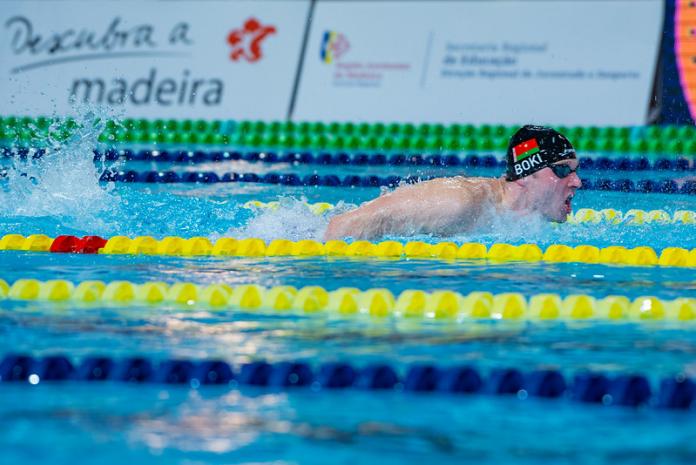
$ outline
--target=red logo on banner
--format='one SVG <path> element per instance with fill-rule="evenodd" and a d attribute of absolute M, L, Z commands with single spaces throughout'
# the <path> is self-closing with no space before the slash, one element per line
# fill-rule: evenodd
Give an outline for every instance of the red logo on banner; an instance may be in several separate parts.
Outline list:
<path fill-rule="evenodd" d="M 256 18 L 248 18 L 244 24 L 243 28 L 232 30 L 228 36 L 227 41 L 232 47 L 232 51 L 230 57 L 232 61 L 238 61 L 243 59 L 251 63 L 259 61 L 262 57 L 261 43 L 271 34 L 275 34 L 277 29 L 273 26 L 264 26 Z"/>

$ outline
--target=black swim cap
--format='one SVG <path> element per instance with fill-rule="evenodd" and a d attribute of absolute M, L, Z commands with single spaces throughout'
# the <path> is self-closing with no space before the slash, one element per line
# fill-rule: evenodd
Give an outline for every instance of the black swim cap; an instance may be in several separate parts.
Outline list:
<path fill-rule="evenodd" d="M 552 128 L 541 126 L 525 125 L 516 132 L 510 139 L 506 156 L 507 169 L 506 174 L 506 180 L 513 181 L 528 176 L 537 171 L 560 160 L 576 158 L 575 150 L 567 138 Z"/>

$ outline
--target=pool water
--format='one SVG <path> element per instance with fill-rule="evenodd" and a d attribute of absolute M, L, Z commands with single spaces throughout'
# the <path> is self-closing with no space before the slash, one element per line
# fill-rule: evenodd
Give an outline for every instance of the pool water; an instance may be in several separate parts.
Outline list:
<path fill-rule="evenodd" d="M 354 389 L 339 391 L 117 384 L 45 383 L 34 385 L 3 383 L 0 399 L 0 441 L 4 463 L 263 463 L 421 463 L 427 459 L 443 463 L 692 463 L 696 457 L 694 411 L 673 412 L 645 406 L 636 409 L 509 396 L 417 394 L 396 390 L 381 392 Z M 396 318 L 344 317 L 323 313 L 214 310 L 201 305 L 88 305 L 0 300 L 0 354 L 19 352 L 33 355 L 66 354 L 74 361 L 93 355 L 226 360 L 235 366 L 252 360 L 321 362 L 344 361 L 357 366 L 384 361 L 402 373 L 414 362 L 441 365 L 471 364 L 484 371 L 506 366 L 525 371 L 552 367 L 569 376 L 584 370 L 646 374 L 655 387 L 662 377 L 683 373 L 696 378 L 696 323 L 671 321 L 636 322 L 412 321 Z M 273 257 L 264 258 L 79 255 L 5 251 L 0 254 L 0 277 L 10 283 L 22 278 L 145 282 L 149 281 L 304 286 L 386 288 L 395 294 L 406 289 L 504 292 L 606 295 L 655 296 L 665 299 L 696 296 L 696 275 L 691 268 L 620 266 L 576 263 L 510 262 Z M 0 234 L 88 235 L 246 237 L 320 240 L 331 215 L 379 195 L 379 188 L 288 187 L 246 184 L 186 185 L 98 184 L 98 171 L 84 146 L 63 152 L 63 161 L 48 158 L 32 168 L 33 183 L 18 182 L 0 192 Z M 502 221 L 490 230 L 450 238 L 456 242 L 617 245 L 696 248 L 696 225 L 548 224 L 533 219 L 521 224 Z M 350 174 L 473 175 L 495 176 L 499 170 L 454 168 L 261 165 L 239 162 L 172 169 Z M 696 210 L 693 195 L 579 191 L 573 208 Z M 337 210 L 316 216 L 302 202 L 337 203 Z M 250 209 L 243 205 L 252 199 L 267 202 L 282 199 L 280 210 Z M 673 172 L 620 173 L 636 179 L 677 177 Z M 128 162 L 128 169 L 162 169 L 163 164 Z M 390 239 L 439 241 L 432 237 L 399 237 Z"/>

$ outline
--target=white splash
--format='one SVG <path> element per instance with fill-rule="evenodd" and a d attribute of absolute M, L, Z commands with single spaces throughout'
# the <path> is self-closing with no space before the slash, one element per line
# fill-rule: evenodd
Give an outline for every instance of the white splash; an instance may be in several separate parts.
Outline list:
<path fill-rule="evenodd" d="M 320 215 L 313 213 L 307 205 L 306 198 L 298 199 L 290 197 L 279 198 L 280 206 L 276 209 L 270 209 L 264 208 L 256 210 L 256 216 L 252 217 L 246 224 L 238 228 L 233 228 L 223 235 L 227 237 L 250 238 L 258 238 L 268 241 L 279 239 L 297 240 L 310 239 L 321 241 L 328 225 L 329 217 L 337 213 L 355 207 L 339 202 L 331 211 Z"/>
<path fill-rule="evenodd" d="M 7 159 L 10 163 L 6 179 L 0 182 L 0 214 L 5 216 L 26 217 L 61 217 L 61 224 L 85 230 L 110 229 L 102 218 L 104 211 L 118 207 L 120 199 L 113 191 L 113 185 L 101 186 L 98 179 L 105 166 L 97 166 L 93 160 L 93 150 L 98 146 L 98 138 L 104 129 L 107 119 L 111 116 L 107 110 L 75 107 L 75 126 L 67 140 L 60 141 L 56 136 L 63 121 L 54 120 L 45 138 L 32 141 L 31 145 L 44 147 L 47 154 L 35 159 L 30 156 L 24 159 L 14 156 Z"/>
<path fill-rule="evenodd" d="M 491 212 L 483 222 L 479 223 L 475 229 L 464 237 L 461 236 L 457 239 L 466 239 L 466 241 L 475 241 L 479 242 L 484 241 L 513 243 L 532 242 L 537 242 L 540 237 L 544 237 L 550 234 L 554 227 L 538 213 L 530 212 L 523 214 L 515 212 Z"/>

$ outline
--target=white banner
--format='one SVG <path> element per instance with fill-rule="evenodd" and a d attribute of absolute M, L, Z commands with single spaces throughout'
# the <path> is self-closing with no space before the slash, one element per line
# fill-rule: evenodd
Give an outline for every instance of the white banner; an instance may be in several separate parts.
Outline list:
<path fill-rule="evenodd" d="M 0 103 L 3 114 L 63 114 L 69 112 L 71 95 L 76 101 L 121 108 L 129 117 L 268 119 L 285 119 L 289 107 L 310 1 L 226 1 L 115 2 L 55 1 L 0 1 Z"/>
<path fill-rule="evenodd" d="M 528 122 L 575 125 L 632 125 L 645 124 L 660 40 L 663 0 L 552 1 L 548 0 L 492 0 L 488 1 L 373 1 L 369 2 L 318 1 L 314 13 L 294 117 L 298 120 L 322 120 L 495 123 L 516 124 Z"/>

